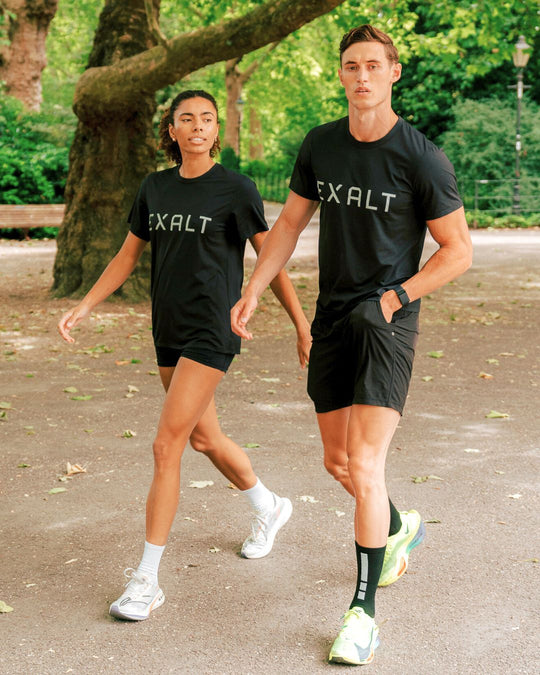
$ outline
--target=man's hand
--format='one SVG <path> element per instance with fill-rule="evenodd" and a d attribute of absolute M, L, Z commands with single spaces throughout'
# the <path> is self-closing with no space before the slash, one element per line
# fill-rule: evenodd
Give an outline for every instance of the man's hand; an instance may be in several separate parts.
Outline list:
<path fill-rule="evenodd" d="M 240 299 L 231 309 L 231 328 L 233 332 L 242 338 L 249 340 L 253 339 L 253 335 L 246 329 L 246 325 L 256 309 L 258 302 L 256 297 L 251 295 L 243 295 Z"/>
<path fill-rule="evenodd" d="M 382 312 L 385 319 L 387 323 L 391 322 L 394 312 L 400 309 L 402 306 L 401 302 L 397 294 L 394 290 L 388 290 L 381 296 L 380 303 Z"/>

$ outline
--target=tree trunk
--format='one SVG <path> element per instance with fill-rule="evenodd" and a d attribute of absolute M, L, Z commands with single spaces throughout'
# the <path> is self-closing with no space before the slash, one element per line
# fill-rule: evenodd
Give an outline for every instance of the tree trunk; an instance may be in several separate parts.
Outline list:
<path fill-rule="evenodd" d="M 138 101 L 122 111 L 114 110 L 110 117 L 79 121 L 70 154 L 70 165 L 65 194 L 66 214 L 58 238 L 58 251 L 55 262 L 53 291 L 57 296 L 80 295 L 89 289 L 118 250 L 128 231 L 127 217 L 135 194 L 143 177 L 155 169 L 156 145 L 152 122 L 155 111 L 154 95 L 139 95 Z M 154 40 L 150 33 L 143 0 L 107 0 L 101 16 L 89 62 L 90 68 L 113 64 L 151 47 Z M 145 252 L 135 271 L 116 294 L 128 300 L 138 300 L 148 296 L 149 282 L 149 254 Z M 159 0 L 154 0 L 154 12 L 159 12 Z"/>
<path fill-rule="evenodd" d="M 240 71 L 238 65 L 242 57 L 228 60 L 225 65 L 225 82 L 227 94 L 225 131 L 223 141 L 223 147 L 228 147 L 232 148 L 238 157 L 240 154 L 240 138 L 242 118 L 242 107 L 237 103 L 241 97 L 244 82 Z"/>
<path fill-rule="evenodd" d="M 249 160 L 258 160 L 262 161 L 264 158 L 264 148 L 262 138 L 262 126 L 261 121 L 258 115 L 257 110 L 254 106 L 249 106 L 249 128 L 250 132 L 249 137 Z"/>
<path fill-rule="evenodd" d="M 45 44 L 50 24 L 56 13 L 58 0 L 3 0 L 0 4 L 0 9 L 4 10 L 7 23 L 7 44 L 0 47 L 0 79 L 6 82 L 6 93 L 19 99 L 30 110 L 39 111 L 42 101 L 41 74 L 47 63 L 46 59 Z"/>
<path fill-rule="evenodd" d="M 88 68 L 78 81 L 73 106 L 79 122 L 70 156 L 70 166 L 66 188 L 66 214 L 58 240 L 58 251 L 55 263 L 53 291 L 56 296 L 82 295 L 92 286 L 125 237 L 128 229 L 126 219 L 138 186 L 143 177 L 155 168 L 155 144 L 152 119 L 155 111 L 154 92 L 207 65 L 238 56 L 281 39 L 299 27 L 339 5 L 344 0 L 270 0 L 241 16 L 167 40 L 158 27 L 159 0 L 106 0 L 100 19 Z M 148 255 L 142 260 L 119 294 L 130 300 L 142 299 L 148 287 Z M 151 22 L 145 13 L 145 4 L 151 6 Z"/>

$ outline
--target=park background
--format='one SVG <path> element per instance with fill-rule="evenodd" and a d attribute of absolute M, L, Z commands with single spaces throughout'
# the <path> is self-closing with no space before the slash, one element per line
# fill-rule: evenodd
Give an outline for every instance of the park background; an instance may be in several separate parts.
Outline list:
<path fill-rule="evenodd" d="M 395 93 L 396 110 L 442 145 L 454 163 L 467 201 L 475 253 L 472 270 L 424 300 L 416 361 L 406 413 L 389 450 L 388 486 L 398 508 L 418 507 L 429 531 L 401 582 L 378 593 L 377 612 L 382 640 L 372 672 L 410 675 L 538 673 L 540 669 L 538 650 L 538 374 L 539 238 L 537 210 L 526 183 L 538 178 L 538 7 L 532 2 L 323 2 L 162 2 L 160 24 L 148 22 L 143 0 L 74 3 L 59 1 L 45 45 L 49 64 L 38 78 L 44 87 L 39 111 L 30 112 L 3 91 L 0 101 L 0 203 L 67 203 L 66 221 L 58 231 L 31 230 L 31 241 L 0 240 L 1 351 L 0 356 L 0 617 L 2 670 L 10 675 L 73 673 L 325 673 L 335 669 L 325 662 L 354 582 L 353 503 L 323 469 L 317 425 L 295 357 L 294 332 L 280 306 L 265 292 L 252 326 L 256 339 L 242 349 L 217 393 L 224 431 L 246 448 L 265 482 L 291 498 L 295 511 L 270 556 L 259 561 L 244 561 L 237 554 L 250 522 L 239 495 L 198 452 L 186 452 L 182 464 L 182 498 L 160 574 L 168 602 L 150 620 L 134 626 L 113 620 L 106 611 L 118 592 L 123 568 L 140 557 L 146 492 L 152 469 L 150 448 L 163 395 L 156 370 L 143 263 L 140 281 L 100 306 L 76 333 L 76 345 L 62 344 L 54 325 L 99 272 L 126 231 L 125 216 L 139 177 L 164 161 L 154 155 L 156 123 L 161 110 L 179 88 L 204 86 L 219 98 L 223 128 L 233 136 L 222 159 L 252 173 L 263 192 L 283 188 L 300 141 L 310 127 L 347 111 L 336 76 L 338 40 L 349 27 L 369 20 L 396 37 L 405 75 Z M 155 45 L 157 62 L 176 33 L 181 36 L 169 49 L 173 61 L 179 48 L 185 62 L 215 59 L 156 90 L 129 66 Z M 305 230 L 288 270 L 308 317 L 313 315 L 317 292 L 316 219 Z M 517 73 L 511 57 L 521 34 L 530 46 L 522 113 L 521 214 L 513 213 Z M 253 72 L 239 93 L 228 86 L 224 56 L 242 73 Z M 261 22 L 258 35 L 249 16 L 271 6 L 289 9 Z M 310 13 L 313 20 L 272 46 L 262 46 Z M 481 212 L 473 212 L 476 180 L 508 181 L 478 186 Z M 234 64 L 249 39 L 262 47 Z M 26 6 L 56 9 L 56 1 L 34 1 Z M 96 85 L 81 74 L 90 58 Z M 270 224 L 280 209 L 267 201 L 265 207 Z M 3 11 L 4 48 L 10 39 L 10 25 Z M 58 244 L 68 263 L 55 264 Z M 159 2 L 148 3 L 155 19 Z M 435 248 L 429 238 L 424 256 Z"/>

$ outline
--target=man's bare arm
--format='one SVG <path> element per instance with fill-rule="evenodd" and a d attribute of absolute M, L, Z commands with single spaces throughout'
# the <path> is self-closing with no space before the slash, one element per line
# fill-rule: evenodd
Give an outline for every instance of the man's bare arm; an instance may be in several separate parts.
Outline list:
<path fill-rule="evenodd" d="M 428 228 L 435 241 L 439 244 L 439 248 L 428 260 L 419 272 L 402 284 L 411 302 L 433 291 L 459 276 L 469 268 L 472 262 L 472 243 L 463 207 L 438 219 L 427 221 Z M 401 307 L 401 303 L 394 290 L 385 292 L 381 298 L 381 306 L 386 319 L 390 321 L 393 313 Z"/>
<path fill-rule="evenodd" d="M 231 310 L 231 325 L 233 332 L 245 339 L 251 339 L 252 335 L 246 329 L 246 324 L 256 308 L 258 300 L 266 288 L 282 269 L 293 253 L 300 234 L 309 222 L 319 203 L 302 197 L 291 191 L 280 215 L 265 240 L 258 257 L 254 272 L 241 298 Z"/>

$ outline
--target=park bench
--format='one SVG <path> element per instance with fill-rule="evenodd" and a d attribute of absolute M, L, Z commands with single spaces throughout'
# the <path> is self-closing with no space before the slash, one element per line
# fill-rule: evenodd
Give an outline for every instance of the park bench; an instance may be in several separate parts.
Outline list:
<path fill-rule="evenodd" d="M 13 228 L 23 229 L 26 240 L 29 238 L 28 233 L 30 228 L 43 227 L 59 227 L 63 220 L 65 208 L 65 204 L 35 204 L 13 205 L 0 204 L 0 229 Z"/>

